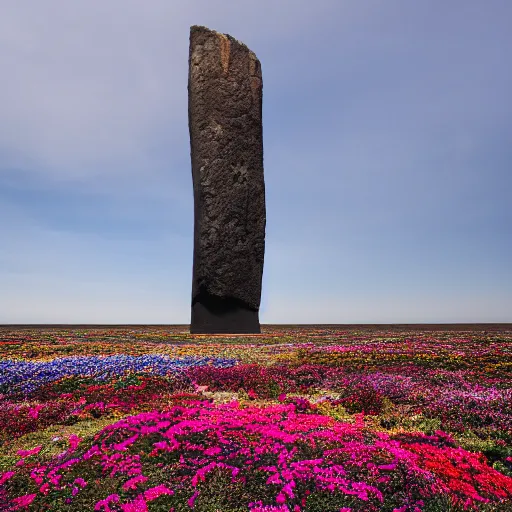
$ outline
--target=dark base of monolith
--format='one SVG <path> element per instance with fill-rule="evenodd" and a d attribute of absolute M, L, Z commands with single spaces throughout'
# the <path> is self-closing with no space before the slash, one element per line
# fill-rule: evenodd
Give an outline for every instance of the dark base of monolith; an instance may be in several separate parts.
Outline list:
<path fill-rule="evenodd" d="M 192 305 L 191 334 L 206 334 L 217 333 L 244 334 L 257 334 L 261 333 L 259 318 L 259 312 L 249 308 L 240 301 L 232 298 L 221 298 L 206 294 L 200 294 Z"/>

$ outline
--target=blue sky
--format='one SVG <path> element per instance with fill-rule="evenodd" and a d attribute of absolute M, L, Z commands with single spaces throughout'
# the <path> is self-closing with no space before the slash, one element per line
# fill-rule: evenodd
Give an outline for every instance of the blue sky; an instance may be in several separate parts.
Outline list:
<path fill-rule="evenodd" d="M 351 323 L 512 322 L 512 101 L 511 36 L 512 3 L 507 0 L 476 1 L 338 0 L 181 1 L 149 0 L 75 2 L 48 0 L 44 2 L 7 2 L 0 7 L 0 219 L 0 323 L 188 323 L 190 318 L 193 236 L 193 201 L 187 111 L 189 25 L 198 24 L 229 34 L 247 44 L 260 59 L 263 73 L 264 155 L 267 208 L 266 250 L 260 318 L 262 323 Z"/>

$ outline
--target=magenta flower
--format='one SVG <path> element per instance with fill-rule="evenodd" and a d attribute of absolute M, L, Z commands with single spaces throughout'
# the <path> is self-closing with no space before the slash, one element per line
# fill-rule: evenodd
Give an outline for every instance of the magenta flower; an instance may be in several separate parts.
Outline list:
<path fill-rule="evenodd" d="M 29 417 L 33 419 L 37 419 L 39 415 L 39 411 L 44 408 L 44 405 L 40 404 L 38 404 L 32 408 L 29 409 L 28 413 Z"/>
<path fill-rule="evenodd" d="M 276 498 L 276 502 L 279 504 L 284 504 L 286 501 L 286 496 L 282 492 L 278 494 Z"/>
<path fill-rule="evenodd" d="M 34 500 L 36 498 L 36 494 L 34 493 L 35 494 L 31 494 L 20 496 L 22 497 L 14 498 L 12 501 L 19 507 L 26 507 L 30 505 Z"/>
<path fill-rule="evenodd" d="M 18 450 L 16 454 L 23 458 L 33 455 L 38 454 L 40 451 L 42 447 L 43 446 L 38 446 L 30 450 Z"/>
<path fill-rule="evenodd" d="M 121 506 L 123 512 L 148 512 L 147 505 L 143 495 L 138 495 L 133 501 L 122 505 Z"/>
<path fill-rule="evenodd" d="M 106 498 L 97 502 L 94 509 L 95 511 L 99 511 L 103 509 L 104 512 L 111 512 L 111 510 L 109 504 L 112 502 L 118 503 L 119 501 L 119 495 L 117 494 L 111 494 Z"/>
<path fill-rule="evenodd" d="M 127 447 L 132 444 L 138 439 L 139 435 L 140 434 L 135 434 L 135 435 L 131 437 L 120 443 L 116 444 L 113 445 L 114 449 L 122 451 L 126 450 Z"/>
<path fill-rule="evenodd" d="M 396 466 L 396 463 L 392 463 L 394 464 L 380 465 L 377 467 L 382 470 L 387 470 L 391 471 L 395 470 Z"/>
<path fill-rule="evenodd" d="M 194 508 L 195 500 L 196 500 L 198 495 L 199 495 L 199 491 L 195 491 L 194 493 L 188 501 L 188 503 L 187 501 L 189 507 Z"/>
<path fill-rule="evenodd" d="M 43 494 L 48 494 L 50 487 L 48 483 L 44 483 L 40 488 L 39 491 Z"/>
<path fill-rule="evenodd" d="M 76 435 L 75 434 L 71 434 L 68 441 L 69 441 L 70 446 L 69 451 L 74 451 L 77 447 L 81 441 L 82 439 Z"/>
<path fill-rule="evenodd" d="M 123 484 L 123 490 L 127 490 L 132 489 L 132 490 L 136 489 L 137 485 L 137 484 L 142 483 L 148 480 L 148 478 L 142 475 L 138 475 L 130 479 Z"/>
<path fill-rule="evenodd" d="M 15 472 L 11 471 L 8 471 L 0 475 L 0 485 L 4 484 L 7 480 L 9 480 L 14 474 L 15 476 Z"/>
<path fill-rule="evenodd" d="M 83 488 L 84 487 L 88 484 L 87 483 L 84 479 L 79 477 L 74 480 L 74 484 L 79 485 Z"/>
<path fill-rule="evenodd" d="M 165 486 L 164 485 L 160 485 L 155 487 L 147 489 L 144 493 L 144 497 L 147 501 L 151 501 L 158 498 L 159 496 L 164 495 L 170 495 L 174 494 L 174 491 L 169 489 Z"/>

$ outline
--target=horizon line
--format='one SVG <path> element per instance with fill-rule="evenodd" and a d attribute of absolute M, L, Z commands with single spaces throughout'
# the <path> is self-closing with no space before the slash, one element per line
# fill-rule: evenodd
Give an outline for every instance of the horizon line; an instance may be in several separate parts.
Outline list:
<path fill-rule="evenodd" d="M 261 327 L 328 327 L 345 328 L 368 327 L 389 327 L 393 328 L 412 327 L 418 327 L 425 328 L 434 327 L 439 328 L 443 327 L 448 328 L 497 328 L 501 329 L 505 328 L 512 329 L 512 322 L 442 322 L 438 323 L 432 322 L 417 322 L 413 323 L 401 322 L 396 322 L 392 323 L 260 323 Z M 131 323 L 127 324 L 117 323 L 110 324 L 102 323 L 0 323 L 0 329 L 13 328 L 53 328 L 57 327 L 74 328 L 88 328 L 105 327 L 116 328 L 145 327 L 166 328 L 177 327 L 186 329 L 190 327 L 190 323 L 169 324 L 161 323 Z"/>

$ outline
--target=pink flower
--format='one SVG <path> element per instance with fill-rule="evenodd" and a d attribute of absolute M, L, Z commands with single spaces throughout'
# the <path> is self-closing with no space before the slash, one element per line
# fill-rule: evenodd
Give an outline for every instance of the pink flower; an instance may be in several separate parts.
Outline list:
<path fill-rule="evenodd" d="M 35 492 L 34 494 L 24 495 L 20 497 L 13 499 L 13 503 L 14 503 L 20 507 L 24 507 L 28 506 L 32 503 L 36 496 Z"/>
<path fill-rule="evenodd" d="M 137 484 L 142 483 L 148 480 L 148 478 L 142 475 L 138 475 L 130 479 L 123 484 L 123 490 L 136 489 L 137 485 Z"/>
<path fill-rule="evenodd" d="M 392 463 L 392 464 L 383 465 L 379 465 L 378 468 L 382 470 L 394 470 L 396 467 L 396 463 Z"/>
<path fill-rule="evenodd" d="M 144 493 L 144 497 L 147 501 L 151 501 L 157 498 L 162 495 L 171 495 L 175 493 L 164 485 L 160 485 L 155 487 L 147 489 Z"/>
<path fill-rule="evenodd" d="M 11 471 L 9 471 L 0 475 L 0 485 L 1 485 L 11 478 L 14 474 L 15 476 L 15 472 Z"/>
<path fill-rule="evenodd" d="M 93 445 L 82 457 L 83 460 L 87 460 L 94 456 L 95 455 L 101 453 L 101 451 L 97 445 Z"/>
<path fill-rule="evenodd" d="M 30 450 L 18 450 L 17 452 L 18 456 L 22 457 L 22 458 L 37 454 L 38 453 L 39 453 L 42 447 L 43 446 L 38 446 Z"/>
<path fill-rule="evenodd" d="M 284 494 L 283 493 L 279 493 L 276 498 L 276 502 L 281 505 L 282 503 L 283 505 L 286 501 L 286 498 Z"/>
<path fill-rule="evenodd" d="M 86 486 L 87 484 L 87 483 L 84 479 L 79 477 L 74 480 L 74 484 L 80 485 L 82 488 Z"/>
<path fill-rule="evenodd" d="M 55 475 L 50 478 L 50 483 L 52 483 L 54 485 L 58 485 L 60 480 L 61 480 L 62 476 L 63 475 Z"/>
<path fill-rule="evenodd" d="M 112 494 L 103 500 L 98 501 L 95 506 L 94 510 L 97 511 L 101 510 L 103 508 L 104 512 L 111 512 L 109 505 L 110 502 L 119 502 L 119 495 L 117 494 Z"/>
<path fill-rule="evenodd" d="M 194 493 L 188 501 L 187 503 L 190 508 L 194 508 L 195 501 L 198 495 L 199 495 L 199 491 L 195 491 Z"/>
<path fill-rule="evenodd" d="M 74 451 L 77 447 L 79 443 L 80 443 L 82 439 L 77 436 L 78 435 L 72 434 L 71 435 L 69 438 L 69 442 L 70 446 L 69 450 L 72 451 Z"/>
<path fill-rule="evenodd" d="M 266 484 L 281 484 L 283 483 L 280 477 L 279 473 L 276 473 L 272 475 L 267 479 Z"/>
<path fill-rule="evenodd" d="M 295 483 L 293 480 L 289 482 L 282 488 L 282 492 L 286 494 L 290 498 L 294 498 L 293 487 L 295 487 Z"/>
<path fill-rule="evenodd" d="M 122 451 L 126 450 L 126 447 L 132 444 L 138 439 L 139 435 L 140 434 L 135 434 L 135 435 L 125 440 L 120 443 L 116 444 L 113 445 L 113 448 L 117 450 Z"/>
<path fill-rule="evenodd" d="M 142 495 L 138 495 L 134 501 L 121 505 L 122 511 L 125 512 L 148 512 L 147 504 Z"/>
<path fill-rule="evenodd" d="M 219 447 L 217 446 L 215 447 L 211 447 L 207 448 L 204 452 L 205 455 L 215 455 L 221 452 L 223 450 Z"/>
<path fill-rule="evenodd" d="M 45 407 L 41 404 L 39 404 L 34 407 L 29 409 L 28 415 L 33 419 L 37 419 L 39 414 L 39 411 Z"/>

